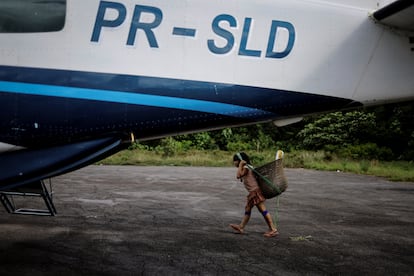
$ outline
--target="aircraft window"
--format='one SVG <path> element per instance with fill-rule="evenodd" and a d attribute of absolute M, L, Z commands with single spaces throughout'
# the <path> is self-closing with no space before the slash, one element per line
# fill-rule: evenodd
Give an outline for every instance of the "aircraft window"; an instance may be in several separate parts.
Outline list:
<path fill-rule="evenodd" d="M 0 33 L 22 33 L 45 32 L 50 32 L 62 30 L 65 22 L 66 4 L 66 0 L 0 0 Z"/>

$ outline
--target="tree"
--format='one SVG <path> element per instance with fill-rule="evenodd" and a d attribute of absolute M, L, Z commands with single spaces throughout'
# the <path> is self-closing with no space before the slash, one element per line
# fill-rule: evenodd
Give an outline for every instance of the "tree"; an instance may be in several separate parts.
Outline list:
<path fill-rule="evenodd" d="M 344 146 L 369 142 L 375 132 L 376 127 L 375 114 L 373 113 L 365 113 L 361 111 L 353 111 L 344 113 L 340 112 L 336 112 L 321 116 L 312 122 L 308 123 L 298 134 L 298 137 L 302 140 L 302 144 L 305 149 L 316 150 L 329 148 L 340 146 Z"/>
<path fill-rule="evenodd" d="M 414 156 L 414 122 L 413 104 L 409 103 L 404 105 L 386 105 L 366 110 L 359 110 L 348 112 L 336 112 L 309 119 L 307 125 L 297 134 L 302 148 L 310 150 L 326 150 L 335 152 L 348 157 L 364 158 L 389 159 L 396 158 L 408 160 L 413 160 Z"/>

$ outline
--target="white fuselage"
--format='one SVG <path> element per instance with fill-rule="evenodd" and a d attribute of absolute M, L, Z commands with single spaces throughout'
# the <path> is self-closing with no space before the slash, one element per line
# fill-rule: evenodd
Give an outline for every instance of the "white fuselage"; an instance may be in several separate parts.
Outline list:
<path fill-rule="evenodd" d="M 1 46 L 0 59 L 3 65 L 101 72 L 236 84 L 339 97 L 354 100 L 365 104 L 411 98 L 414 94 L 414 55 L 407 37 L 376 23 L 369 18 L 369 13 L 377 8 L 375 1 L 259 0 L 201 1 L 117 0 L 105 2 L 98 0 L 68 0 L 65 25 L 62 31 L 46 33 L 0 33 Z M 273 22 L 283 22 L 292 25 L 294 33 L 282 25 L 277 28 L 271 26 Z M 114 27 L 102 25 L 102 21 L 118 23 Z M 265 57 L 269 53 L 282 53 L 281 57 Z M 152 23 L 156 26 L 147 31 L 141 27 Z M 99 8 L 104 16 L 97 20 Z M 289 39 L 294 39 L 293 44 L 288 48 Z M 224 30 L 225 34 L 218 35 L 217 31 Z M 288 55 L 283 55 L 284 50 L 289 50 Z M 269 44 L 275 46 L 268 51 Z M 126 12 L 123 18 L 120 11 Z"/>

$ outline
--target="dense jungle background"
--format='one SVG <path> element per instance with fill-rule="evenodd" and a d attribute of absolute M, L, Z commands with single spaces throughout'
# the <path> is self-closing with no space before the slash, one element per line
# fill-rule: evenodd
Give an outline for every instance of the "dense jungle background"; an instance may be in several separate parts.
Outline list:
<path fill-rule="evenodd" d="M 244 151 L 251 155 L 253 163 L 259 165 L 272 160 L 274 153 L 277 149 L 283 149 L 286 154 L 285 166 L 357 172 L 362 173 L 381 174 L 374 171 L 382 166 L 394 171 L 403 170 L 411 176 L 401 178 L 405 180 L 414 179 L 413 173 L 414 169 L 414 102 L 393 105 L 324 114 L 307 117 L 302 122 L 282 127 L 277 127 L 270 122 L 260 124 L 171 137 L 133 144 L 129 149 L 106 160 L 104 164 L 164 165 L 231 166 L 230 159 L 235 152 Z"/>

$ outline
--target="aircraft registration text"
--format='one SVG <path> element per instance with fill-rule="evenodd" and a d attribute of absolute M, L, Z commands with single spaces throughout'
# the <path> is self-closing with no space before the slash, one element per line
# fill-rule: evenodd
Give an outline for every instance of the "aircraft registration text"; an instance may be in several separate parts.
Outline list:
<path fill-rule="evenodd" d="M 267 44 L 261 49 L 249 49 L 248 44 L 254 19 L 249 17 L 244 18 L 242 26 L 238 26 L 238 20 L 233 15 L 227 14 L 219 14 L 212 19 L 211 26 L 212 36 L 206 40 L 208 50 L 212 53 L 218 55 L 226 54 L 233 50 L 239 44 L 238 55 L 240 56 L 261 57 L 279 59 L 284 58 L 289 55 L 294 46 L 296 33 L 295 28 L 292 23 L 286 21 L 274 20 L 270 21 L 267 40 Z M 163 19 L 163 12 L 160 8 L 153 6 L 139 5 L 135 5 L 129 26 L 128 35 L 126 39 L 126 45 L 133 46 L 136 42 L 137 31 L 140 30 L 145 34 L 149 47 L 154 48 L 159 48 L 160 46 L 156 36 L 156 29 L 161 26 Z M 105 1 L 101 1 L 99 5 L 91 38 L 91 42 L 99 42 L 103 28 L 116 28 L 124 24 L 126 20 L 128 10 L 122 3 Z M 179 27 L 174 26 L 171 34 L 174 36 L 195 37 L 197 32 L 196 28 Z M 241 32 L 240 41 L 236 44 L 236 37 L 234 33 L 240 27 Z M 106 15 L 109 12 L 115 12 L 117 17 L 108 19 Z M 152 21 L 143 20 L 144 15 L 152 15 Z M 284 38 L 279 34 L 285 33 Z M 283 40 L 281 44 L 279 40 Z"/>

